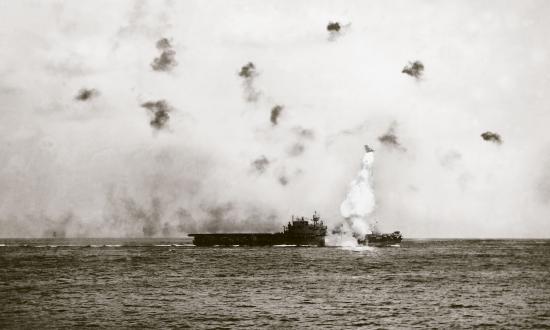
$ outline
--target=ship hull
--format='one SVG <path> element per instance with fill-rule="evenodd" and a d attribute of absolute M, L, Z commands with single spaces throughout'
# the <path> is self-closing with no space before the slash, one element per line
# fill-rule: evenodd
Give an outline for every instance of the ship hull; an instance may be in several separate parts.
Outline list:
<path fill-rule="evenodd" d="M 373 241 L 367 241 L 366 245 L 370 246 L 381 247 L 386 247 L 394 245 L 398 245 L 401 243 L 401 239 L 391 240 Z M 363 245 L 365 244 L 364 242 Z"/>
<path fill-rule="evenodd" d="M 358 244 L 379 247 L 383 247 L 395 245 L 399 245 L 402 240 L 402 236 L 399 232 L 395 232 L 391 234 L 371 234 L 365 235 L 365 237 L 361 239 L 358 239 Z"/>
<path fill-rule="evenodd" d="M 324 236 L 302 235 L 289 235 L 282 233 L 231 233 L 229 234 L 225 233 L 223 234 L 190 234 L 193 238 L 193 244 L 196 246 L 201 246 L 205 247 L 210 246 L 263 246 L 286 245 L 309 246 L 325 246 L 325 241 Z"/>

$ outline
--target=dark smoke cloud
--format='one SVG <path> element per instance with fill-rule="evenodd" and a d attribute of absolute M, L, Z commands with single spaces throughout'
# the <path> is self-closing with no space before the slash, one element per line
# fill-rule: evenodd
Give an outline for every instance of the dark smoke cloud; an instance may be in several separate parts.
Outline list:
<path fill-rule="evenodd" d="M 418 60 L 413 62 L 409 62 L 409 64 L 403 68 L 402 73 L 404 73 L 413 77 L 417 79 L 420 79 L 423 74 L 424 70 L 424 66 L 423 63 Z"/>
<path fill-rule="evenodd" d="M 266 171 L 268 166 L 269 166 L 270 162 L 263 154 L 262 156 L 252 161 L 251 165 L 254 170 L 255 171 L 260 174 L 262 174 Z"/>
<path fill-rule="evenodd" d="M 493 142 L 497 144 L 501 144 L 502 142 L 500 135 L 497 133 L 488 131 L 483 133 L 482 132 L 481 137 L 486 141 L 488 141 Z"/>
<path fill-rule="evenodd" d="M 293 128 L 293 132 L 301 138 L 310 140 L 314 139 L 315 135 L 313 130 L 309 129 L 306 129 L 299 126 L 297 126 Z"/>
<path fill-rule="evenodd" d="M 227 224 L 236 222 L 235 210 L 234 205 L 229 202 L 224 204 L 208 207 L 205 210 L 207 214 L 207 221 L 203 227 L 204 231 L 211 233 L 215 233 L 225 228 Z"/>
<path fill-rule="evenodd" d="M 197 226 L 196 221 L 192 215 L 188 210 L 183 208 L 179 208 L 176 212 L 176 216 L 177 222 L 176 228 L 178 232 L 183 232 L 192 233 L 196 231 L 197 230 Z"/>
<path fill-rule="evenodd" d="M 45 220 L 47 228 L 42 235 L 43 237 L 64 238 L 67 232 L 67 228 L 73 224 L 76 220 L 72 212 L 68 212 L 57 219 L 52 219 L 47 216 Z"/>
<path fill-rule="evenodd" d="M 340 23 L 336 22 L 329 22 L 327 26 L 327 31 L 331 32 L 329 33 L 340 32 L 341 28 L 341 27 Z"/>
<path fill-rule="evenodd" d="M 386 133 L 378 138 L 380 142 L 387 145 L 398 146 L 400 145 L 395 134 L 391 133 Z"/>
<path fill-rule="evenodd" d="M 283 175 L 278 178 L 279 183 L 284 186 L 286 186 L 289 182 L 289 181 L 288 177 Z"/>
<path fill-rule="evenodd" d="M 105 225 L 112 229 L 121 229 L 126 230 L 130 228 L 135 228 L 137 234 L 140 230 L 144 237 L 150 237 L 157 236 L 163 232 L 163 226 L 162 222 L 163 214 L 163 210 L 160 198 L 151 196 L 149 205 L 143 205 L 129 197 L 120 198 L 115 196 L 113 191 L 108 193 L 109 208 L 109 212 L 107 216 Z"/>
<path fill-rule="evenodd" d="M 278 120 L 283 110 L 283 106 L 277 105 L 276 106 L 272 108 L 270 118 L 270 120 L 273 125 L 274 126 L 278 124 Z"/>
<path fill-rule="evenodd" d="M 242 232 L 272 232 L 278 228 L 277 213 L 273 210 L 251 204 L 245 204 L 232 201 L 220 203 L 208 201 L 204 201 L 199 205 L 191 209 L 181 207 L 170 211 L 169 202 L 160 196 L 150 197 L 150 202 L 140 202 L 130 197 L 117 198 L 111 191 L 110 196 L 110 211 L 103 225 L 112 230 L 131 232 L 134 237 L 141 234 L 145 237 L 180 237 L 184 234 L 193 233 Z M 48 235 L 51 237 L 51 230 Z"/>
<path fill-rule="evenodd" d="M 258 75 L 256 71 L 255 65 L 251 62 L 248 63 L 242 67 L 239 73 L 239 76 L 245 79 L 248 79 L 256 77 Z"/>
<path fill-rule="evenodd" d="M 90 89 L 82 88 L 82 90 L 81 88 L 76 96 L 75 95 L 75 100 L 80 101 L 87 101 L 98 96 L 99 96 L 99 91 L 95 89 Z"/>
<path fill-rule="evenodd" d="M 397 135 L 395 133 L 395 128 L 396 124 L 392 122 L 392 124 L 386 133 L 378 137 L 378 140 L 384 145 L 398 149 L 402 151 L 406 151 L 406 149 L 399 143 Z"/>
<path fill-rule="evenodd" d="M 105 203 L 103 207 L 103 220 L 98 228 L 91 230 L 92 235 L 105 235 L 130 236 L 134 237 L 149 236 L 180 237 L 196 228 L 196 219 L 199 219 L 200 213 L 189 213 L 197 210 L 197 205 L 207 193 L 203 191 L 203 181 L 210 166 L 210 160 L 202 158 L 202 152 L 193 152 L 183 146 L 158 146 L 150 150 L 142 150 L 126 155 L 124 163 L 127 168 L 120 170 L 124 172 L 125 179 L 109 184 L 105 193 Z M 116 179 L 117 175 L 113 173 L 109 175 Z M 190 230 L 184 232 L 184 227 Z M 81 229 L 77 228 L 80 236 Z"/>
<path fill-rule="evenodd" d="M 172 111 L 172 107 L 168 105 L 168 103 L 164 100 L 157 101 L 149 101 L 142 104 L 141 106 L 149 110 L 153 117 L 151 121 L 150 120 L 150 125 L 154 128 L 158 130 L 163 129 L 167 124 L 170 118 L 168 112 Z"/>
<path fill-rule="evenodd" d="M 255 102 L 259 99 L 260 92 L 255 89 L 254 84 L 255 79 L 258 75 L 255 65 L 251 61 L 241 68 L 238 74 L 243 80 L 243 85 L 245 96 L 246 101 L 251 102 Z"/>
<path fill-rule="evenodd" d="M 297 126 L 292 129 L 292 133 L 296 134 L 299 139 L 300 140 L 291 145 L 287 151 L 288 155 L 292 157 L 296 157 L 302 155 L 305 151 L 306 146 L 304 145 L 305 140 L 313 140 L 315 136 L 313 130 L 303 128 L 299 126 Z"/>
<path fill-rule="evenodd" d="M 326 28 L 329 34 L 329 41 L 333 41 L 341 35 L 342 26 L 341 26 L 339 22 L 329 22 Z"/>
<path fill-rule="evenodd" d="M 304 153 L 305 149 L 305 146 L 301 143 L 298 142 L 298 143 L 293 144 L 289 150 L 288 149 L 288 154 L 291 156 L 295 157 L 300 155 Z"/>
<path fill-rule="evenodd" d="M 273 212 L 262 210 L 254 206 L 245 206 L 232 202 L 203 206 L 202 209 L 205 213 L 198 223 L 197 232 L 208 233 L 251 232 L 274 232 L 277 228 L 277 215 Z"/>
<path fill-rule="evenodd" d="M 168 50 L 172 48 L 172 47 L 169 40 L 167 38 L 163 38 L 159 40 L 158 40 L 156 44 L 157 49 L 161 50 Z"/>
<path fill-rule="evenodd" d="M 161 228 L 162 210 L 161 206 L 160 199 L 156 198 L 152 198 L 151 202 L 151 206 L 149 210 L 146 209 L 138 205 L 135 201 L 131 199 L 127 199 L 123 200 L 124 206 L 131 221 L 138 222 L 142 227 L 142 232 L 145 237 L 151 237 L 156 235 L 160 232 Z"/>
<path fill-rule="evenodd" d="M 344 224 L 342 223 L 337 224 L 339 225 L 334 226 L 332 230 L 331 229 L 331 234 L 334 235 L 338 235 L 343 234 L 345 233 Z"/>
<path fill-rule="evenodd" d="M 332 21 L 327 24 L 326 29 L 329 35 L 328 38 L 329 41 L 334 41 L 345 34 L 346 30 L 351 26 L 351 23 L 343 24 L 339 22 L 332 22 Z"/>
<path fill-rule="evenodd" d="M 297 168 L 289 168 L 285 165 L 282 165 L 276 169 L 274 177 L 281 186 L 286 186 L 288 185 L 295 180 L 299 180 L 301 175 L 305 172 L 301 169 Z"/>
<path fill-rule="evenodd" d="M 171 70 L 176 67 L 178 63 L 175 59 L 176 52 L 174 51 L 170 42 L 166 37 L 157 41 L 156 45 L 157 49 L 161 51 L 160 57 L 155 58 L 151 64 L 152 69 L 156 71 L 162 71 L 166 72 Z"/>
<path fill-rule="evenodd" d="M 166 237 L 170 237 L 171 236 L 173 231 L 171 227 L 168 223 L 164 223 L 163 227 L 162 228 L 162 236 Z"/>

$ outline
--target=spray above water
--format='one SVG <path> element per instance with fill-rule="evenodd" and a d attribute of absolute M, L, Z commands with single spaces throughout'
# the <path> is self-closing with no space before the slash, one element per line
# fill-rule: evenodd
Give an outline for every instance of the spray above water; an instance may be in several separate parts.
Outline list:
<path fill-rule="evenodd" d="M 349 191 L 345 199 L 340 206 L 340 210 L 341 214 L 345 219 L 354 236 L 358 235 L 363 236 L 371 232 L 370 230 L 371 224 L 368 217 L 373 211 L 375 207 L 375 199 L 373 187 L 372 168 L 374 157 L 374 150 L 365 144 L 365 153 L 363 157 L 361 169 L 355 179 L 351 182 Z"/>

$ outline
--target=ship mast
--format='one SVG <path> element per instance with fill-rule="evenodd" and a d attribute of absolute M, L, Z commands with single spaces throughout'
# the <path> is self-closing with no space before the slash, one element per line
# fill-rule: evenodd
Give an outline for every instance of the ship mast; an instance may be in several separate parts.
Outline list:
<path fill-rule="evenodd" d="M 314 213 L 312 219 L 315 227 L 316 227 L 320 218 L 319 213 L 318 215 L 317 211 L 314 211 Z"/>

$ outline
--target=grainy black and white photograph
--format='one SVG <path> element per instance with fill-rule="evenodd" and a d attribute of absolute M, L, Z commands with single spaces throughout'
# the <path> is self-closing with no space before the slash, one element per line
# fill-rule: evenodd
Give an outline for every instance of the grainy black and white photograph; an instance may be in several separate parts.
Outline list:
<path fill-rule="evenodd" d="M 550 19 L 550 2 L 545 0 L 116 0 L 0 0 L 0 329 L 454 329 L 550 329 Z"/>

